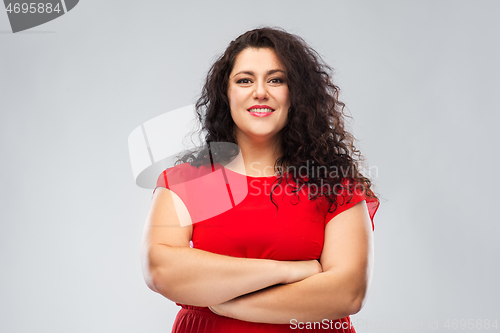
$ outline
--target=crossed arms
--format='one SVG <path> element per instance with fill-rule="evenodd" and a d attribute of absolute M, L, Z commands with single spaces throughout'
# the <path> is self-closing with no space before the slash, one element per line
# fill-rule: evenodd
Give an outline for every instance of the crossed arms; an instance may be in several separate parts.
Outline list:
<path fill-rule="evenodd" d="M 265 323 L 288 324 L 292 318 L 302 321 L 320 321 L 324 319 L 334 320 L 358 312 L 363 305 L 371 278 L 373 263 L 373 239 L 370 219 L 365 201 L 359 203 L 334 217 L 326 226 L 324 247 L 319 261 L 281 261 L 261 259 L 238 258 L 216 254 L 188 247 L 192 234 L 192 224 L 181 227 L 180 219 L 190 219 L 186 209 L 179 209 L 179 198 L 168 189 L 158 188 L 155 192 L 143 234 L 142 253 L 143 274 L 149 288 L 174 302 L 202 307 L 207 306 L 220 315 L 242 320 Z"/>

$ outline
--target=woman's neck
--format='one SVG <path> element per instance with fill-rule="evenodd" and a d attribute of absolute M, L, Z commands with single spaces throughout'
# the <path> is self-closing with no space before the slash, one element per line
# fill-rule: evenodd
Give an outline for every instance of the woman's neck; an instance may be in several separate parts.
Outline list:
<path fill-rule="evenodd" d="M 257 141 L 240 138 L 237 143 L 241 151 L 241 155 L 247 175 L 251 176 L 260 177 L 271 176 L 275 175 L 274 166 L 277 159 L 282 156 L 280 140 L 268 141 Z"/>

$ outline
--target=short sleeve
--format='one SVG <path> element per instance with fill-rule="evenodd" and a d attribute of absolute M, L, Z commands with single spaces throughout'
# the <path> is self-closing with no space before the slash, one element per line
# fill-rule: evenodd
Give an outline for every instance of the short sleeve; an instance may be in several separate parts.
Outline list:
<path fill-rule="evenodd" d="M 337 205 L 336 210 L 334 204 L 332 207 L 333 212 L 327 212 L 325 219 L 325 226 L 332 219 L 339 214 L 351 208 L 361 201 L 365 200 L 367 205 L 368 210 L 372 225 L 372 230 L 374 230 L 374 222 L 373 222 L 375 214 L 380 204 L 379 200 L 377 198 L 373 198 L 368 195 L 362 186 L 357 184 L 354 186 L 352 186 L 352 190 L 347 190 L 347 187 L 344 187 L 342 191 L 337 198 Z M 347 182 L 343 182 L 344 186 L 348 184 Z"/>
<path fill-rule="evenodd" d="M 158 187 L 161 187 L 169 189 L 169 187 L 166 173 L 168 169 L 166 170 L 164 170 L 159 176 L 157 180 L 155 189 L 153 191 L 153 195 L 154 193 Z"/>
<path fill-rule="evenodd" d="M 158 187 L 162 187 L 170 190 L 172 185 L 173 186 L 184 182 L 183 178 L 184 170 L 183 165 L 179 166 L 170 167 L 165 170 L 158 176 L 155 189 L 153 191 L 153 195 Z"/>
<path fill-rule="evenodd" d="M 198 167 L 192 166 L 188 163 L 183 163 L 167 169 L 161 173 L 158 177 L 155 190 L 159 187 L 163 187 L 172 191 L 182 201 L 190 215 L 193 224 L 216 216 L 233 208 L 245 198 L 247 194 L 247 179 L 239 176 L 237 181 L 227 179 L 222 169 L 209 165 L 205 165 Z"/>

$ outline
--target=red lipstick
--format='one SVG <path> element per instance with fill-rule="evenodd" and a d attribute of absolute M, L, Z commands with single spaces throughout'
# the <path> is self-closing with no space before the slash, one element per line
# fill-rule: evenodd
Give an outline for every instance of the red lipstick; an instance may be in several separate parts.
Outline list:
<path fill-rule="evenodd" d="M 267 105 L 253 105 L 255 106 L 251 106 L 248 110 L 249 111 L 252 109 L 272 109 L 270 110 L 274 111 L 276 110 Z"/>
<path fill-rule="evenodd" d="M 272 108 L 266 105 L 254 105 L 248 109 L 251 115 L 258 117 L 266 117 L 271 115 L 275 110 Z M 251 111 L 254 110 L 256 111 Z"/>

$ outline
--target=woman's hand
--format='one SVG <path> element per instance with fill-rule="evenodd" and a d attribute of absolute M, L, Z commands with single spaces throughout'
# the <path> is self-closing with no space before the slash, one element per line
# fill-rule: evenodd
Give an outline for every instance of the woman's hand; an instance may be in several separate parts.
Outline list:
<path fill-rule="evenodd" d="M 322 266 L 318 260 L 309 260 L 305 261 L 284 261 L 283 264 L 287 266 L 289 271 L 288 276 L 283 283 L 288 284 L 300 281 L 306 278 L 319 273 L 323 272 Z"/>
<path fill-rule="evenodd" d="M 311 276 L 322 272 L 322 266 L 318 260 L 309 260 L 305 261 L 283 261 L 281 262 L 287 271 L 287 277 L 283 284 L 287 284 L 297 282 Z M 207 306 L 212 312 L 220 316 L 231 317 L 231 309 L 237 306 L 239 300 L 246 295 L 244 295 L 223 303 L 211 306 Z"/>

